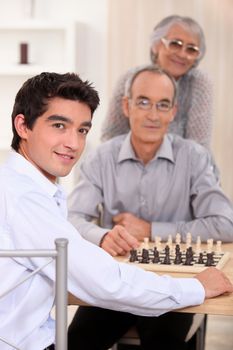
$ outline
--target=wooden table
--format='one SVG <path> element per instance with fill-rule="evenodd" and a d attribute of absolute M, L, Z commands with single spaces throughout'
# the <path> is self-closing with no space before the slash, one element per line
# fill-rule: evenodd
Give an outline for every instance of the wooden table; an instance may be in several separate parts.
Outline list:
<path fill-rule="evenodd" d="M 205 314 L 220 315 L 226 315 L 233 316 L 233 293 L 231 293 L 226 295 L 222 295 L 215 298 L 205 300 L 205 302 L 198 306 L 185 308 L 177 310 L 175 310 L 180 312 L 195 313 Z M 225 265 L 222 270 L 228 277 L 233 284 L 233 243 L 226 243 L 228 244 L 223 244 L 222 249 L 223 251 L 227 251 L 231 253 L 230 259 L 228 261 Z M 69 304 L 76 305 L 88 305 L 83 302 L 75 297 L 69 293 Z M 169 271 L 169 275 L 176 277 L 192 277 L 194 274 L 186 273 L 180 273 L 176 272 L 170 273 Z M 119 257 L 118 256 L 117 260 L 122 262 L 123 258 Z M 205 246 L 202 247 L 205 248 Z M 158 273 L 161 274 L 163 273 Z"/>

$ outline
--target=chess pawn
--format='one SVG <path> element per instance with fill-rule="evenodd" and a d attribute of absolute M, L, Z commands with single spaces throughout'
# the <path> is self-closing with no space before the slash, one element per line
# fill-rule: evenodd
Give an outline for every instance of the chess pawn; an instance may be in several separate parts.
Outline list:
<path fill-rule="evenodd" d="M 144 237 L 144 247 L 145 249 L 149 249 L 149 238 L 148 237 Z"/>
<path fill-rule="evenodd" d="M 218 240 L 216 243 L 216 254 L 221 254 L 222 252 L 222 241 Z"/>
<path fill-rule="evenodd" d="M 169 235 L 168 238 L 166 245 L 169 246 L 170 250 L 172 250 L 172 235 Z"/>
<path fill-rule="evenodd" d="M 203 253 L 200 253 L 199 255 L 198 264 L 204 264 L 203 255 Z"/>
<path fill-rule="evenodd" d="M 213 250 L 213 239 L 207 239 L 207 253 L 211 253 Z"/>

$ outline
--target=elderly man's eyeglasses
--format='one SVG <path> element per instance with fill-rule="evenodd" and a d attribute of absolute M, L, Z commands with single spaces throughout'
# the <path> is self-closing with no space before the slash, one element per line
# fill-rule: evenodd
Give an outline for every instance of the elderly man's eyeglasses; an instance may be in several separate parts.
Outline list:
<path fill-rule="evenodd" d="M 176 39 L 170 39 L 162 38 L 161 40 L 167 49 L 174 53 L 179 52 L 184 48 L 185 51 L 188 57 L 192 59 L 197 59 L 200 55 L 200 49 L 196 45 L 190 44 L 184 44 L 182 40 Z"/>
<path fill-rule="evenodd" d="M 168 112 L 172 109 L 173 105 L 172 102 L 166 100 L 162 100 L 154 103 L 148 99 L 146 98 L 138 98 L 134 103 L 134 104 L 138 109 L 146 111 L 151 111 L 154 105 L 158 112 L 164 113 Z"/>

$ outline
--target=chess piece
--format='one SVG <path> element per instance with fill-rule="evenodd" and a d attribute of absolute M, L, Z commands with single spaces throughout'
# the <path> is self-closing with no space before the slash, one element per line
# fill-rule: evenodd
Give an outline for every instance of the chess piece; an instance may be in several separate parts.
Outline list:
<path fill-rule="evenodd" d="M 192 236 L 190 232 L 189 231 L 186 235 L 186 248 L 189 248 L 191 246 L 192 240 Z"/>
<path fill-rule="evenodd" d="M 196 254 L 198 255 L 201 251 L 201 240 L 200 236 L 197 236 L 196 245 Z"/>
<path fill-rule="evenodd" d="M 152 261 L 154 262 L 152 263 L 159 263 L 160 261 L 159 252 L 155 246 L 153 253 L 154 256 Z"/>
<path fill-rule="evenodd" d="M 213 239 L 211 238 L 212 239 L 207 239 L 207 252 L 210 253 L 213 251 Z"/>
<path fill-rule="evenodd" d="M 155 246 L 156 246 L 158 251 L 161 251 L 162 250 L 161 241 L 161 237 L 159 236 L 155 236 Z"/>
<path fill-rule="evenodd" d="M 171 251 L 172 249 L 172 235 L 169 235 L 168 237 L 167 244 L 169 247 Z"/>
<path fill-rule="evenodd" d="M 131 249 L 130 252 L 130 256 L 129 260 L 130 262 L 134 262 L 138 261 L 137 250 L 135 249 Z"/>
<path fill-rule="evenodd" d="M 174 264 L 177 265 L 178 265 L 182 263 L 182 252 L 180 251 L 180 247 L 177 243 L 176 246 L 175 251 L 175 255 Z"/>
<path fill-rule="evenodd" d="M 198 264 L 204 264 L 203 255 L 202 251 L 201 253 L 200 251 L 198 262 Z"/>
<path fill-rule="evenodd" d="M 141 263 L 145 263 L 145 264 L 149 263 L 149 253 L 148 249 L 143 248 L 142 253 L 142 258 Z"/>
<path fill-rule="evenodd" d="M 149 249 L 149 238 L 148 237 L 144 237 L 144 247 L 145 249 Z"/>
<path fill-rule="evenodd" d="M 205 266 L 214 266 L 214 263 L 213 252 L 211 253 L 207 253 L 207 260 Z"/>
<path fill-rule="evenodd" d="M 222 241 L 220 240 L 219 239 L 216 243 L 216 254 L 221 254 L 222 252 Z"/>
<path fill-rule="evenodd" d="M 188 266 L 192 265 L 193 257 L 192 247 L 188 247 L 190 248 L 187 248 L 186 253 L 186 258 L 184 264 L 184 265 L 188 265 Z"/>
<path fill-rule="evenodd" d="M 180 245 L 181 241 L 181 237 L 180 233 L 177 233 L 175 239 L 175 243 L 179 245 Z"/>
<path fill-rule="evenodd" d="M 165 255 L 164 259 L 163 264 L 169 265 L 171 264 L 170 257 L 170 249 L 168 245 L 166 245 L 165 250 Z"/>

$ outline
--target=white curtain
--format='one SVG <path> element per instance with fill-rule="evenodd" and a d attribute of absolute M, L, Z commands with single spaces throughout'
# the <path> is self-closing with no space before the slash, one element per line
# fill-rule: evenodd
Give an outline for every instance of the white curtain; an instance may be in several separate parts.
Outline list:
<path fill-rule="evenodd" d="M 221 182 L 226 194 L 233 200 L 233 94 L 233 17 L 233 0 L 165 0 L 161 1 L 157 0 L 109 0 L 109 40 L 108 45 L 109 49 L 108 82 L 108 90 L 110 95 L 118 77 L 130 67 L 149 62 L 149 37 L 155 24 L 166 16 L 173 14 L 188 16 L 192 17 L 200 23 L 204 30 L 206 36 L 207 48 L 207 53 L 200 66 L 208 72 L 213 81 L 215 97 L 214 106 L 214 126 L 212 142 L 212 149 L 217 163 L 221 173 Z"/>

